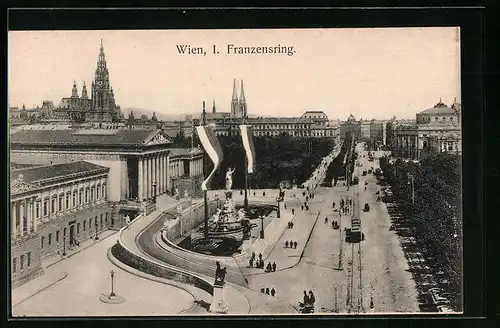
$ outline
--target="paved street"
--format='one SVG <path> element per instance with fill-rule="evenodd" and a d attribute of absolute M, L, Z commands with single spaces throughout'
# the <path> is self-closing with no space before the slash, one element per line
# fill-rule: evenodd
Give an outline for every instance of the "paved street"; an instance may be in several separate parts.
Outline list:
<path fill-rule="evenodd" d="M 111 264 L 107 257 L 107 250 L 116 242 L 116 234 L 77 254 L 46 269 L 45 276 L 51 275 L 57 277 L 66 272 L 68 276 L 50 287 L 13 307 L 13 316 L 107 316 L 156 315 L 175 314 L 190 309 L 193 304 L 194 299 L 191 294 L 179 288 L 147 280 L 128 273 Z M 125 303 L 119 304 L 105 304 L 98 299 L 101 294 L 110 292 L 110 269 L 115 271 L 115 293 L 125 298 Z"/>
<path fill-rule="evenodd" d="M 355 312 L 418 312 L 415 286 L 396 234 L 389 230 L 389 216 L 385 204 L 376 200 L 375 193 L 378 189 L 374 175 L 361 176 L 361 172 L 372 166 L 376 167 L 374 162 L 369 162 L 367 158 L 361 158 L 362 167 L 355 167 L 355 173 L 360 179 L 359 186 L 360 208 L 366 203 L 370 204 L 370 212 L 359 211 L 366 240 L 359 244 L 345 243 L 343 229 L 350 226 L 350 217 L 345 215 L 339 217 L 338 212 L 334 212 L 331 204 L 334 200 L 339 205 L 340 198 L 348 196 L 352 197 L 357 194 L 358 186 L 351 187 L 347 192 L 346 187 L 318 188 L 315 192 L 315 199 L 310 204 L 310 213 L 321 213 L 301 256 L 295 253 L 297 263 L 292 268 L 270 273 L 251 276 L 249 282 L 252 289 L 271 286 L 276 289 L 278 298 L 285 299 L 296 305 L 302 300 L 303 291 L 312 290 L 316 297 L 316 312 L 336 312 L 342 313 Z M 294 221 L 296 232 L 310 233 L 304 227 L 304 222 L 314 219 L 303 214 L 300 210 Z M 284 235 L 271 255 L 273 260 L 282 257 L 285 263 L 289 258 L 285 257 L 283 245 L 288 236 Z M 346 304 L 350 277 L 354 277 L 352 284 L 352 308 Z M 343 243 L 343 270 L 337 270 L 339 262 L 340 243 Z M 335 231 L 331 226 L 331 219 L 339 221 L 342 227 Z M 358 250 L 361 245 L 361 280 L 359 274 L 359 255 Z M 362 309 L 358 310 L 358 303 L 361 299 L 360 288 L 360 279 L 362 294 Z M 373 309 L 370 309 L 370 299 L 373 292 Z M 364 181 L 368 181 L 367 191 L 364 191 Z M 329 219 L 327 224 L 323 221 L 326 215 Z M 276 260 L 279 269 L 281 262 Z M 350 275 L 351 269 L 354 274 Z"/>

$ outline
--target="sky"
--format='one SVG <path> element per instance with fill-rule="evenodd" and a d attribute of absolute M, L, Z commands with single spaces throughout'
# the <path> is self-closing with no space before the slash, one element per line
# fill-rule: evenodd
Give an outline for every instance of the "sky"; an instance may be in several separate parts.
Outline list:
<path fill-rule="evenodd" d="M 187 114 L 199 112 L 203 100 L 210 109 L 215 98 L 218 111 L 230 111 L 231 99 L 234 79 L 243 80 L 248 113 L 261 116 L 298 116 L 307 110 L 322 110 L 332 119 L 346 119 L 351 113 L 358 119 L 383 118 L 414 118 L 416 113 L 434 106 L 440 99 L 449 106 L 455 97 L 460 101 L 460 56 L 458 27 L 438 27 L 432 28 L 301 29 L 197 30 L 140 30 L 72 31 L 17 31 L 8 33 L 8 76 L 9 106 L 40 107 L 43 100 L 52 100 L 56 106 L 63 97 L 69 97 L 75 79 L 80 96 L 83 80 L 89 89 L 95 71 L 102 38 L 111 83 L 117 104 L 124 108 L 140 108 L 167 114 Z M 294 54 L 227 54 L 229 43 L 235 47 L 278 46 L 293 46 Z M 203 48 L 207 55 L 180 54 L 177 48 L 182 45 Z M 219 54 L 213 54 L 214 44 Z"/>

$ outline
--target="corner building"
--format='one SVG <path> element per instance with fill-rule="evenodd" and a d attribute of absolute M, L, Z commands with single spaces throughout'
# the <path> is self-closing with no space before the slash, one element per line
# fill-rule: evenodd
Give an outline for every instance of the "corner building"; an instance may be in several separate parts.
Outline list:
<path fill-rule="evenodd" d="M 15 170 L 11 171 L 10 215 L 11 255 L 12 260 L 11 269 L 13 287 L 20 285 L 42 274 L 42 259 L 55 254 L 60 254 L 100 232 L 114 226 L 107 200 L 108 168 L 82 161 L 70 163 L 35 167 Z"/>

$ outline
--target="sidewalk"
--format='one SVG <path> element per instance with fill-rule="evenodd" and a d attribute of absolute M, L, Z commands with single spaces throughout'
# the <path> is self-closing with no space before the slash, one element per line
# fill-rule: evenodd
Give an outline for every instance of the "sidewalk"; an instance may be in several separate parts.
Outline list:
<path fill-rule="evenodd" d="M 42 260 L 42 267 L 47 268 L 68 258 L 94 245 L 104 239 L 113 235 L 119 231 L 111 230 L 104 230 L 98 234 L 99 239 L 97 241 L 93 239 L 95 236 L 80 243 L 80 246 L 74 246 L 71 249 L 67 248 L 66 251 L 66 256 L 64 257 L 60 254 L 56 254 Z"/>
<path fill-rule="evenodd" d="M 13 307 L 21 303 L 27 299 L 52 286 L 67 277 L 69 273 L 62 272 L 55 275 L 45 274 L 30 281 L 16 288 L 12 289 L 12 295 L 11 303 L 12 307 Z"/>
<path fill-rule="evenodd" d="M 270 254 L 265 260 L 266 266 L 268 262 L 275 262 L 277 266 L 276 271 L 286 270 L 296 265 L 300 260 L 305 247 L 313 229 L 318 220 L 318 214 L 301 213 L 301 215 L 296 215 L 293 221 L 294 225 L 293 229 L 286 229 L 279 240 L 278 240 Z M 253 275 L 266 274 L 264 269 L 246 268 L 246 275 Z M 285 248 L 285 241 L 297 241 L 297 249 Z"/>

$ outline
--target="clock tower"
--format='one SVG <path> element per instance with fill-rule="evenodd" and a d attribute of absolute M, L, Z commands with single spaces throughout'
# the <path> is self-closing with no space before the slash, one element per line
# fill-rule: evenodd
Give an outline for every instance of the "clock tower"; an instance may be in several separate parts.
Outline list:
<path fill-rule="evenodd" d="M 112 89 L 109 81 L 109 77 L 102 40 L 94 79 L 91 86 L 91 98 L 92 104 L 90 112 L 87 113 L 87 121 L 114 122 L 118 120 L 120 116 L 117 110 L 120 111 L 116 106 Z"/>

